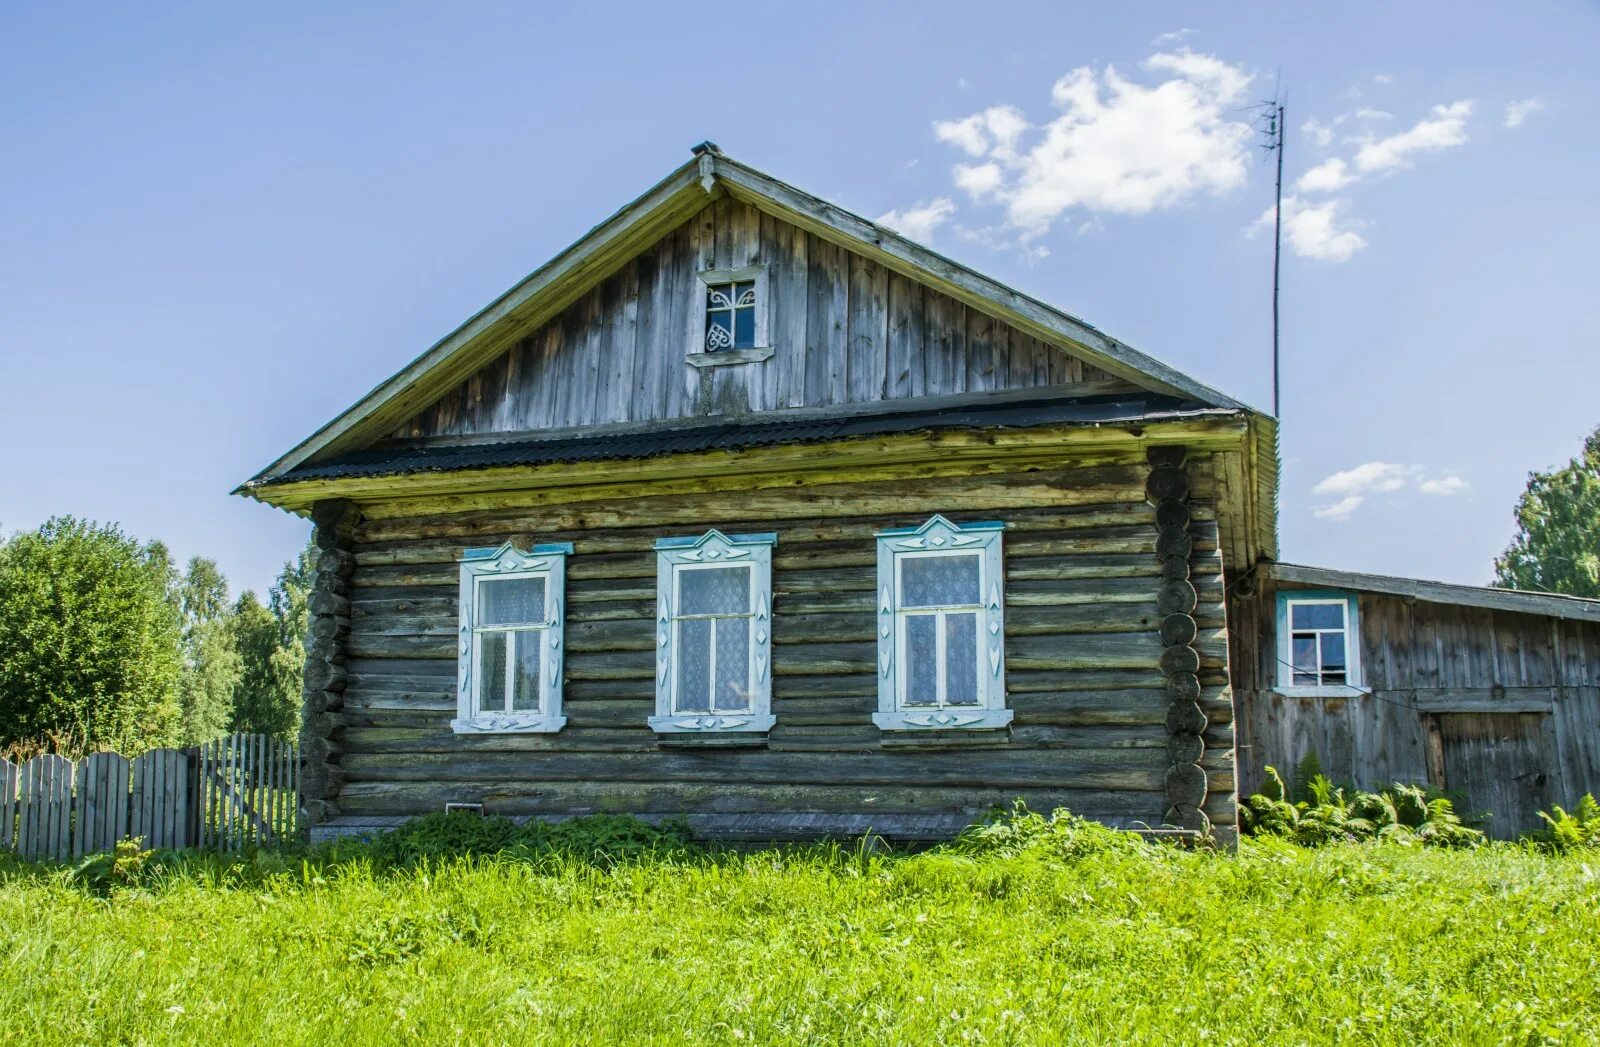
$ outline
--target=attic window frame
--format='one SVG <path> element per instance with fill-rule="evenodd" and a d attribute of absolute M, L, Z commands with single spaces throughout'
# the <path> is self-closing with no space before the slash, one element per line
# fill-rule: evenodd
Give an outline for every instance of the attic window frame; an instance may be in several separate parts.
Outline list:
<path fill-rule="evenodd" d="M 709 269 L 698 272 L 699 286 L 695 288 L 694 302 L 690 311 L 689 345 L 686 361 L 692 366 L 703 368 L 761 362 L 773 358 L 774 349 L 771 343 L 769 319 L 770 291 L 769 267 L 763 264 L 727 269 Z M 754 346 L 750 348 L 710 351 L 705 348 L 707 311 L 707 289 L 713 286 L 752 281 L 755 285 Z"/>

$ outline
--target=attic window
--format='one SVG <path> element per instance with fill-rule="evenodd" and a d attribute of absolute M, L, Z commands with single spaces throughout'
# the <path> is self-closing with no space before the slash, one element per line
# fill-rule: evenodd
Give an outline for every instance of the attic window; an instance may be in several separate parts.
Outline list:
<path fill-rule="evenodd" d="M 715 352 L 730 349 L 741 350 L 755 348 L 755 320 L 757 295 L 754 280 L 707 285 L 706 291 L 706 315 L 704 352 Z"/>
<path fill-rule="evenodd" d="M 698 273 L 701 284 L 697 291 L 691 328 L 688 362 L 697 368 L 759 362 L 770 359 L 774 353 L 768 335 L 768 275 L 766 266 L 755 265 L 734 269 L 710 269 Z"/>

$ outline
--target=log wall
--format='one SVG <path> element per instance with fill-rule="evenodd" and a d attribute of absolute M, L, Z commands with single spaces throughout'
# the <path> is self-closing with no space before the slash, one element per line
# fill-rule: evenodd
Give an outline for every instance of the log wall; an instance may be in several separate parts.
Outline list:
<path fill-rule="evenodd" d="M 350 530 L 349 622 L 339 720 L 326 748 L 338 754 L 337 813 L 368 818 L 421 815 L 452 801 L 482 802 L 489 813 L 551 816 L 607 811 L 655 814 L 975 815 L 1020 796 L 1036 809 L 1065 808 L 1111 822 L 1161 824 L 1171 808 L 1169 772 L 1175 762 L 1163 625 L 1175 550 L 1188 567 L 1195 635 L 1188 643 L 1203 721 L 1185 726 L 1180 761 L 1203 772 L 1203 789 L 1186 788 L 1225 837 L 1234 823 L 1232 712 L 1211 458 L 1188 461 L 1186 512 L 1162 532 L 1146 488 L 1152 470 L 1141 455 L 1128 461 L 980 476 L 672 496 L 358 521 Z M 958 521 L 1005 520 L 1007 687 L 1016 718 L 1007 739 L 981 746 L 971 735 L 884 735 L 875 726 L 874 531 L 920 523 L 936 511 Z M 655 539 L 715 528 L 728 533 L 774 531 L 773 730 L 765 744 L 728 747 L 726 739 L 657 738 L 645 724 L 653 709 Z M 458 559 L 464 548 L 569 540 L 565 729 L 553 735 L 453 735 Z"/>
<path fill-rule="evenodd" d="M 1286 774 L 1313 751 L 1330 779 L 1373 789 L 1395 782 L 1429 782 L 1461 795 L 1471 811 L 1492 813 L 1491 832 L 1508 837 L 1538 826 L 1535 811 L 1554 802 L 1569 806 L 1585 792 L 1600 791 L 1600 624 L 1544 616 L 1430 602 L 1371 592 L 1358 593 L 1362 669 L 1370 694 L 1338 698 L 1287 697 L 1277 692 L 1276 592 L 1304 587 L 1269 581 L 1230 601 L 1238 714 L 1240 787 L 1243 794 L 1259 790 L 1265 765 Z"/>
<path fill-rule="evenodd" d="M 1110 376 L 1066 353 L 895 272 L 726 196 L 720 199 L 422 412 L 395 432 L 397 438 L 452 436 L 636 422 L 1086 383 L 1110 383 Z M 685 361 L 691 346 L 704 332 L 692 331 L 695 298 L 704 293 L 699 271 L 764 264 L 769 269 L 769 336 L 775 355 L 765 361 L 697 370 Z"/>

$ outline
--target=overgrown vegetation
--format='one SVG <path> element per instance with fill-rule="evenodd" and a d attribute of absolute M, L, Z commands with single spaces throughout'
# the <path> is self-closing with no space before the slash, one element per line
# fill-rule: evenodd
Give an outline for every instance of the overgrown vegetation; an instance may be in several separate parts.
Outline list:
<path fill-rule="evenodd" d="M 1292 791 L 1275 768 L 1266 766 L 1264 790 L 1242 800 L 1239 810 L 1241 831 L 1247 835 L 1278 837 L 1306 847 L 1369 840 L 1446 847 L 1475 847 L 1485 842 L 1484 833 L 1465 824 L 1447 797 L 1418 785 L 1398 783 L 1375 793 L 1337 787 L 1314 764 L 1309 756 L 1298 769 Z"/>
<path fill-rule="evenodd" d="M 1529 834 L 1530 841 L 1547 850 L 1558 853 L 1600 847 L 1600 805 L 1590 793 L 1581 798 L 1572 814 L 1557 805 L 1550 812 L 1540 811 L 1539 816 L 1546 824 L 1546 828 Z"/>
<path fill-rule="evenodd" d="M 311 558 L 309 548 L 283 570 L 264 607 L 250 591 L 231 603 L 227 583 L 214 562 L 196 556 L 180 574 L 161 542 L 138 543 L 116 526 L 62 517 L 0 541 L 0 750 L 19 755 L 51 750 L 73 757 L 104 748 L 132 754 L 161 745 L 198 743 L 236 729 L 292 737 L 298 729 Z"/>
<path fill-rule="evenodd" d="M 0 866 L 0 1042 L 279 1043 L 898 1043 L 1593 1043 L 1600 1033 L 1592 944 L 1600 935 L 1600 875 L 1585 858 L 1509 846 L 1440 850 L 1363 843 L 1304 849 L 1269 838 L 1245 841 L 1238 856 L 1147 843 L 1068 816 L 1013 812 L 925 854 L 897 854 L 860 846 L 818 846 L 742 854 L 694 847 L 678 829 L 604 817 L 530 830 L 495 819 L 440 815 L 377 842 L 227 857 L 123 850 L 73 867 Z"/>

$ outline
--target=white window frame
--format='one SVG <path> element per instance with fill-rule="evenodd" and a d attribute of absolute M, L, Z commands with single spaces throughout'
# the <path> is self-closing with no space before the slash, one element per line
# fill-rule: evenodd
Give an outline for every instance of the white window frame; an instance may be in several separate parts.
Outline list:
<path fill-rule="evenodd" d="M 698 272 L 699 284 L 694 286 L 695 300 L 688 312 L 690 317 L 689 344 L 687 359 L 690 365 L 701 368 L 761 362 L 772 358 L 774 351 L 770 338 L 769 316 L 770 312 L 770 283 L 767 265 L 754 265 L 731 269 L 711 269 Z M 707 304 L 707 288 L 715 285 L 751 281 L 755 283 L 754 347 L 747 349 L 733 349 L 708 351 L 705 347 Z"/>
<path fill-rule="evenodd" d="M 460 560 L 457 717 L 450 724 L 457 734 L 514 733 L 554 733 L 567 723 L 562 709 L 565 558 L 573 552 L 571 543 L 537 544 L 524 554 L 509 541 L 497 548 L 467 549 Z M 480 638 L 485 630 L 477 626 L 477 600 L 480 584 L 488 579 L 543 578 L 545 596 L 544 623 L 516 628 L 516 633 L 536 632 L 540 643 L 540 708 L 536 711 L 479 710 L 476 681 L 481 652 Z M 508 666 L 515 663 L 508 653 Z"/>
<path fill-rule="evenodd" d="M 713 529 L 698 537 L 663 538 L 656 542 L 658 611 L 657 620 L 656 714 L 647 720 L 651 728 L 660 734 L 701 734 L 764 733 L 776 723 L 771 711 L 771 553 L 778 537 L 771 533 L 726 536 Z M 752 694 L 749 710 L 737 712 L 678 712 L 675 701 L 679 623 L 686 620 L 677 614 L 679 581 L 683 572 L 708 568 L 749 565 L 750 611 L 749 676 Z M 713 642 L 713 696 L 715 692 L 715 646 Z"/>
<path fill-rule="evenodd" d="M 918 527 L 878 531 L 878 710 L 872 719 L 884 731 L 995 729 L 1008 726 L 1014 713 L 1006 707 L 1005 674 L 1004 589 L 1002 538 L 1004 523 L 994 521 L 957 525 L 937 514 Z M 978 554 L 980 604 L 951 609 L 978 613 L 978 704 L 960 706 L 905 706 L 902 699 L 907 681 L 905 623 L 908 617 L 946 611 L 940 608 L 903 608 L 901 604 L 901 564 L 909 558 Z M 937 632 L 939 651 L 944 651 L 944 631 Z M 941 671 L 938 684 L 942 693 L 946 681 Z"/>
<path fill-rule="evenodd" d="M 1359 600 L 1355 594 L 1342 591 L 1304 590 L 1279 590 L 1277 597 L 1277 691 L 1287 696 L 1306 697 L 1351 697 L 1370 693 L 1370 688 L 1365 685 L 1361 654 L 1359 619 Z M 1344 635 L 1346 666 L 1346 681 L 1342 683 L 1301 684 L 1295 682 L 1292 654 L 1292 608 L 1297 605 L 1322 605 L 1335 604 L 1344 606 Z M 1313 630 L 1317 632 L 1332 632 L 1337 630 Z"/>

